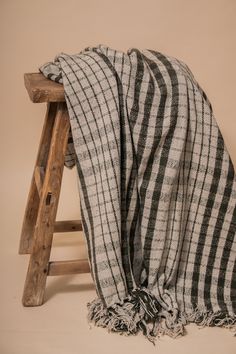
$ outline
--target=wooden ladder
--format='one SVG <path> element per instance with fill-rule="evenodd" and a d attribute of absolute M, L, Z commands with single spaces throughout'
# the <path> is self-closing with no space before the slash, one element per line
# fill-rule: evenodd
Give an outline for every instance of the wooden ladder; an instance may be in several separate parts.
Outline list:
<path fill-rule="evenodd" d="M 87 259 L 79 260 L 57 261 L 49 261 L 50 257 L 52 242 L 54 233 L 78 231 L 82 231 L 81 220 L 56 221 L 56 217 L 59 199 L 67 145 L 70 126 L 70 122 L 65 100 L 63 85 L 51 81 L 47 79 L 40 73 L 24 74 L 25 85 L 33 103 L 47 102 L 47 110 L 38 150 L 36 161 L 31 181 L 22 227 L 19 249 L 19 254 L 30 254 L 30 258 L 23 293 L 22 302 L 24 306 L 37 306 L 43 304 L 47 276 L 52 275 L 60 275 L 90 272 L 89 263 Z"/>

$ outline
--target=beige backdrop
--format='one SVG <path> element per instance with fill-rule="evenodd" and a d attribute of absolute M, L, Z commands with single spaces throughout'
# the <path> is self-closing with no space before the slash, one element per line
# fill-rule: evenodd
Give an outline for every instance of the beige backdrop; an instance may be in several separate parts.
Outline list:
<path fill-rule="evenodd" d="M 236 54 L 236 0 L 230 0 L 120 0 L 116 1 L 110 0 L 0 0 L 0 76 L 1 134 L 0 138 L 1 166 L 1 249 L 6 257 L 0 257 L 0 262 L 6 261 L 9 254 L 16 257 L 22 220 L 45 113 L 45 104 L 31 104 L 24 86 L 23 77 L 24 72 L 35 72 L 41 64 L 51 60 L 60 52 L 73 54 L 91 45 L 104 44 L 120 50 L 126 50 L 132 47 L 153 49 L 180 58 L 188 64 L 200 84 L 206 92 L 213 106 L 215 116 L 234 164 L 236 167 L 236 120 L 235 113 L 236 91 L 236 72 L 235 68 Z M 57 219 L 77 218 L 79 213 L 79 204 L 75 172 L 65 169 Z M 5 262 L 0 268 L 6 276 L 8 267 Z M 21 274 L 22 280 L 26 274 Z"/>
<path fill-rule="evenodd" d="M 63 52 L 74 54 L 89 45 L 105 44 L 121 50 L 126 50 L 130 47 L 151 48 L 180 58 L 188 64 L 211 100 L 217 121 L 235 165 L 236 161 L 236 120 L 235 113 L 236 91 L 236 74 L 235 65 L 236 57 L 235 22 L 236 0 L 200 0 L 196 1 L 182 0 L 154 0 L 136 1 L 122 0 L 118 1 L 90 0 L 43 0 L 39 1 L 29 0 L 0 0 L 0 25 L 1 51 L 0 62 L 1 136 L 1 164 L 2 212 L 4 233 L 12 229 L 11 242 L 18 241 L 19 229 L 27 194 L 44 117 L 45 104 L 31 104 L 24 87 L 23 73 L 38 71 L 38 66 L 54 58 L 57 53 Z M 74 192 L 75 171 L 65 171 L 58 217 L 76 217 L 78 210 L 77 196 Z M 4 238 L 3 243 L 11 241 Z"/>

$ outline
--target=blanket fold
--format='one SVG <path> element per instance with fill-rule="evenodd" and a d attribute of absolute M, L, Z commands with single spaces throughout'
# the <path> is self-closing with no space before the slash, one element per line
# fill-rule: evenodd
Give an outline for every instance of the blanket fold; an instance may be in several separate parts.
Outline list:
<path fill-rule="evenodd" d="M 135 334 L 140 331 L 153 342 L 158 334 L 167 334 L 173 337 L 184 334 L 185 325 L 192 321 L 201 326 L 224 326 L 236 331 L 236 177 L 233 165 L 214 115 L 210 101 L 187 65 L 182 61 L 154 50 L 131 48 L 125 53 L 101 44 L 95 47 L 88 47 L 73 56 L 63 53 L 56 56 L 53 62 L 46 63 L 38 69 L 48 78 L 64 85 L 65 95 L 71 126 L 65 165 L 70 168 L 76 166 L 79 183 L 79 192 L 83 230 L 86 240 L 91 271 L 98 297 L 88 304 L 88 319 L 98 325 L 120 333 Z"/>

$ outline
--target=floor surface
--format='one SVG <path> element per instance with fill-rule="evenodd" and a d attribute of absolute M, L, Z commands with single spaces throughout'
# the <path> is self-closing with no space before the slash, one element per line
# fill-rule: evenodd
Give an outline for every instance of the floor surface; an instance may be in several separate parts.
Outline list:
<path fill-rule="evenodd" d="M 18 255 L 16 249 L 11 249 L 4 253 L 0 260 L 2 283 L 1 298 L 0 345 L 0 354 L 100 354 L 140 353 L 177 354 L 236 354 L 236 339 L 229 330 L 220 328 L 207 328 L 199 329 L 194 323 L 187 326 L 187 334 L 181 338 L 175 339 L 164 336 L 156 341 L 155 347 L 142 334 L 135 336 L 124 336 L 114 333 L 108 333 L 106 329 L 94 327 L 88 324 L 86 316 L 87 312 L 86 304 L 95 297 L 94 286 L 90 274 L 67 276 L 48 277 L 45 295 L 45 302 L 42 306 L 26 308 L 22 306 L 21 301 L 23 286 L 28 264 L 29 255 Z M 65 235 L 58 234 L 54 236 L 54 240 L 51 259 L 69 259 L 86 257 L 87 251 L 81 235 L 73 233 Z"/>

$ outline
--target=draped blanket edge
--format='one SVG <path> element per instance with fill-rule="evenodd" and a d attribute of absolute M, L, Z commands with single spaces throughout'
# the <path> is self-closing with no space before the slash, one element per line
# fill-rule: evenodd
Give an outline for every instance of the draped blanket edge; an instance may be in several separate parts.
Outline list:
<path fill-rule="evenodd" d="M 187 65 L 182 61 L 154 50 L 131 48 L 126 53 L 101 44 L 95 47 L 88 47 L 73 56 L 61 52 L 53 61 L 40 66 L 39 70 L 48 78 L 64 85 L 65 95 L 71 126 L 65 162 L 65 167 L 77 169 L 83 230 L 86 240 L 91 272 L 98 297 L 88 304 L 88 319 L 97 325 L 122 334 L 135 334 L 141 331 L 153 344 L 157 335 L 166 334 L 175 337 L 185 334 L 185 324 L 193 322 L 201 326 L 224 326 L 236 333 L 236 179 L 234 167 L 215 118 L 210 101 Z"/>

